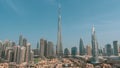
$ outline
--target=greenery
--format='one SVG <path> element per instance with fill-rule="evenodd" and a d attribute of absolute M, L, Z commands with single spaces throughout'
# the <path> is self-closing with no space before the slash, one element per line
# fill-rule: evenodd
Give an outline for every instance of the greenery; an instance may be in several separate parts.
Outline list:
<path fill-rule="evenodd" d="M 34 63 L 38 63 L 39 62 L 39 58 L 34 58 Z"/>

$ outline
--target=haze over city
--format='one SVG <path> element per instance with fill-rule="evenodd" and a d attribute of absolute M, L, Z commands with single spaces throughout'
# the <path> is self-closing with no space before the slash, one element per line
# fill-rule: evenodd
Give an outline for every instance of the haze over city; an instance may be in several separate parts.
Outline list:
<path fill-rule="evenodd" d="M 120 29 L 119 24 L 120 26 L 120 7 L 119 9 L 120 3 L 119 5 L 120 0 L 61 0 L 61 6 L 62 26 L 62 35 L 63 47 L 66 48 L 70 48 L 73 46 L 79 46 L 79 42 L 80 38 L 82 38 L 85 45 L 90 44 L 91 44 L 91 32 L 93 24 L 95 25 L 96 30 L 96 34 L 99 45 L 99 48 L 101 45 L 101 47 L 107 44 L 107 43 L 111 43 L 111 45 L 113 41 L 116 40 L 120 41 L 119 35 L 120 33 L 119 29 Z M 41 40 L 40 39 L 40 38 L 44 38 L 48 40 L 53 41 L 55 46 L 57 43 L 57 34 L 58 14 L 58 4 L 56 0 L 0 0 L 0 40 L 5 40 L 7 39 L 12 40 L 16 42 L 18 42 L 19 35 L 21 34 L 28 39 L 28 41 L 32 44 L 32 48 L 36 48 L 37 41 Z"/>

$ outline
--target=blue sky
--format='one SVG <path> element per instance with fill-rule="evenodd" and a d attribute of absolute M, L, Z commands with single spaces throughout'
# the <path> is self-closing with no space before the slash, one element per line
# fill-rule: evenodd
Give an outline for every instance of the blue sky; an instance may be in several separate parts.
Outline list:
<path fill-rule="evenodd" d="M 112 44 L 113 41 L 116 40 L 120 41 L 120 17 L 120 0 L 61 0 L 62 14 L 62 33 L 63 45 L 64 49 L 66 47 L 70 48 L 73 46 L 79 46 L 79 42 L 80 36 L 83 40 L 85 45 L 90 44 L 91 44 L 91 30 L 93 23 L 95 26 L 96 30 L 96 34 L 99 45 L 99 46 L 103 47 L 105 44 L 110 43 Z M 41 37 L 42 38 L 49 40 L 54 42 L 54 45 L 56 45 L 57 38 L 57 34 L 58 14 L 58 8 L 57 3 L 59 1 L 53 0 L 0 0 L 0 39 L 3 40 L 9 39 L 18 43 L 18 39 L 20 34 L 21 34 L 26 38 L 27 38 L 30 43 L 31 43 L 33 48 L 37 47 L 36 46 L 37 41 L 39 41 Z"/>

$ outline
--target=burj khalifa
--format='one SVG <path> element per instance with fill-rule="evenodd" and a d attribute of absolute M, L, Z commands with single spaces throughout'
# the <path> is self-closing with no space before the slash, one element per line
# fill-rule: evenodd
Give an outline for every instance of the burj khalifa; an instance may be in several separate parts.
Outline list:
<path fill-rule="evenodd" d="M 92 59 L 92 63 L 99 63 L 98 56 L 98 44 L 95 33 L 95 27 L 93 25 L 92 30 L 92 42 L 91 40 L 92 44 L 92 54 L 93 58 Z"/>

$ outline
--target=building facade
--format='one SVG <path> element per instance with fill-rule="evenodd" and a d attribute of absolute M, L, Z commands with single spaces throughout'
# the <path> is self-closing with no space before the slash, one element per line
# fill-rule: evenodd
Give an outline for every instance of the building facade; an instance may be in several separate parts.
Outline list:
<path fill-rule="evenodd" d="M 114 55 L 117 56 L 118 56 L 119 52 L 118 54 L 119 50 L 118 41 L 113 41 L 113 45 Z"/>
<path fill-rule="evenodd" d="M 107 44 L 106 47 L 107 56 L 111 56 L 112 54 L 112 49 L 111 44 Z"/>
<path fill-rule="evenodd" d="M 77 47 L 72 47 L 71 50 L 71 55 L 73 56 L 77 55 Z"/>
<path fill-rule="evenodd" d="M 79 55 L 85 55 L 85 50 L 82 38 L 80 38 L 79 50 Z"/>

